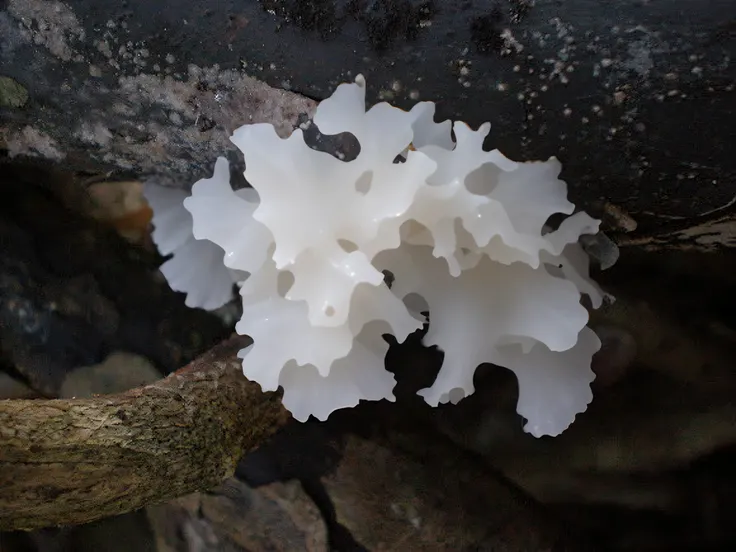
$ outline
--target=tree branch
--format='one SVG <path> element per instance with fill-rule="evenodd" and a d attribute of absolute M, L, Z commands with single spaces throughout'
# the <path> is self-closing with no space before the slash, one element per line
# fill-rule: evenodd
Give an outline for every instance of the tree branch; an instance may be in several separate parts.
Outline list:
<path fill-rule="evenodd" d="M 83 523 L 214 486 L 233 473 L 237 462 L 243 453 L 256 447 L 288 421 L 290 414 L 282 407 L 279 394 L 262 392 L 259 386 L 243 377 L 236 354 L 246 341 L 233 336 L 184 368 L 157 383 L 117 395 L 75 400 L 0 400 L 0 530 L 10 530 Z"/>

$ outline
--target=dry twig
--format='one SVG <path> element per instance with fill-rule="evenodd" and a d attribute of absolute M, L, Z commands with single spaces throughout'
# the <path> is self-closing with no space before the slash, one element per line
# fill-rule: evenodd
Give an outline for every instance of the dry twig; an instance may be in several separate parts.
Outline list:
<path fill-rule="evenodd" d="M 242 454 L 258 446 L 290 418 L 276 393 L 261 393 L 260 387 L 242 376 L 236 353 L 243 344 L 243 338 L 230 338 L 181 370 L 154 384 L 117 395 L 74 400 L 5 400 L 0 402 L 0 530 L 29 529 L 55 525 L 78 524 L 136 509 L 146 505 L 214 486 L 232 474 Z"/>

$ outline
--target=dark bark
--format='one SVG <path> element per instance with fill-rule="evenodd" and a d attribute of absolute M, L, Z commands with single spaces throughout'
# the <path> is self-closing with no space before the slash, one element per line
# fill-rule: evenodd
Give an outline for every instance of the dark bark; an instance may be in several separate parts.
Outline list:
<path fill-rule="evenodd" d="M 0 402 L 0 530 L 29 529 L 57 525 L 82 523 L 135 509 L 194 491 L 213 487 L 232 474 L 241 455 L 259 445 L 290 418 L 277 394 L 261 392 L 260 387 L 243 377 L 236 353 L 245 343 L 244 338 L 231 338 L 161 382 L 118 395 L 75 400 L 6 400 Z"/>
<path fill-rule="evenodd" d="M 226 136 L 234 127 L 252 121 L 271 121 L 285 133 L 314 103 L 283 88 L 317 99 L 327 96 L 335 85 L 362 71 L 368 79 L 370 102 L 386 97 L 405 107 L 415 98 L 437 101 L 441 115 L 461 118 L 475 125 L 489 119 L 494 125 L 489 143 L 518 160 L 560 156 L 574 201 L 606 217 L 612 229 L 627 231 L 638 221 L 637 236 L 666 235 L 730 214 L 736 163 L 733 155 L 734 12 L 732 0 L 673 1 L 514 0 L 440 2 L 436 0 L 270 1 L 211 2 L 75 1 L 7 0 L 0 4 L 0 77 L 0 146 L 11 155 L 34 155 L 70 166 L 112 170 L 114 174 L 156 175 L 186 185 L 209 171 L 216 156 L 226 151 L 237 160 Z M 705 248 L 695 237 L 672 240 Z M 669 238 L 655 245 L 668 246 Z"/>

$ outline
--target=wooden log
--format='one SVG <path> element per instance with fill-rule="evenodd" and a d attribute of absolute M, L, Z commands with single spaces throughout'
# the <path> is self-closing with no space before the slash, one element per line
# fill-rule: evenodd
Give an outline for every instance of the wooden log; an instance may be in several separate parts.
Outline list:
<path fill-rule="evenodd" d="M 731 124 L 736 73 L 732 0 L 670 1 L 521 0 L 469 1 L 408 0 L 302 1 L 246 0 L 236 3 L 201 1 L 149 3 L 141 0 L 62 3 L 56 0 L 6 0 L 0 3 L 0 156 L 38 158 L 78 169 L 109 171 L 114 175 L 152 176 L 186 186 L 211 171 L 216 156 L 226 153 L 237 171 L 243 162 L 227 139 L 231 130 L 248 122 L 270 122 L 286 134 L 308 113 L 339 84 L 362 72 L 368 80 L 368 103 L 386 99 L 406 108 L 418 99 L 437 101 L 439 117 L 459 118 L 475 126 L 487 120 L 494 124 L 487 144 L 520 161 L 559 156 L 575 203 L 607 219 L 611 231 L 634 232 L 632 239 L 666 236 L 653 245 L 665 248 L 670 241 L 706 250 L 700 231 L 682 232 L 717 218 L 719 226 L 708 233 L 707 242 L 730 244 L 736 162 Z"/>
<path fill-rule="evenodd" d="M 243 377 L 236 353 L 244 344 L 244 338 L 230 338 L 173 375 L 154 384 L 117 395 L 75 400 L 5 400 L 0 402 L 0 530 L 29 529 L 58 525 L 83 523 L 215 486 L 232 474 L 242 454 L 256 447 L 291 418 L 276 393 L 262 393 L 259 386 Z"/>

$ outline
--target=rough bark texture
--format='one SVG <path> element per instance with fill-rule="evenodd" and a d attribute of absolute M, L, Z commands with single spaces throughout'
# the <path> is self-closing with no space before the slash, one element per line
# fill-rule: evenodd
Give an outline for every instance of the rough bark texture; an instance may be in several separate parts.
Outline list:
<path fill-rule="evenodd" d="M 368 102 L 387 99 L 405 107 L 417 99 L 438 101 L 439 117 L 459 118 L 475 125 L 488 120 L 494 125 L 488 144 L 519 160 L 560 157 L 574 202 L 608 218 L 613 230 L 630 231 L 639 223 L 633 237 L 670 236 L 679 244 L 703 249 L 732 240 L 732 230 L 721 223 L 733 214 L 736 170 L 732 118 L 736 65 L 732 61 L 736 36 L 732 0 L 670 1 L 520 0 L 394 0 L 356 1 L 248 0 L 235 3 L 205 0 L 183 2 L 108 1 L 0 0 L 0 148 L 10 156 L 33 156 L 72 167 L 153 176 L 187 185 L 210 171 L 216 155 L 227 154 L 237 167 L 242 162 L 226 138 L 232 129 L 247 122 L 270 122 L 286 133 L 307 113 L 338 84 L 362 72 L 368 78 Z M 719 219 L 708 231 L 679 232 Z"/>
<path fill-rule="evenodd" d="M 55 525 L 80 523 L 136 509 L 144 505 L 215 486 L 232 473 L 243 452 L 255 448 L 289 419 L 276 394 L 262 393 L 259 387 L 242 376 L 236 353 L 244 344 L 243 338 L 232 338 L 161 382 L 118 395 L 91 399 L 42 401 L 22 400 L 0 401 L 0 521 L 0 529 L 27 529 Z"/>

